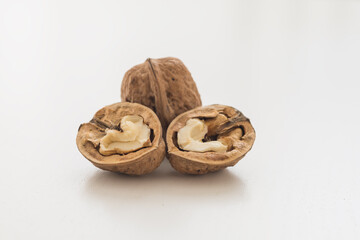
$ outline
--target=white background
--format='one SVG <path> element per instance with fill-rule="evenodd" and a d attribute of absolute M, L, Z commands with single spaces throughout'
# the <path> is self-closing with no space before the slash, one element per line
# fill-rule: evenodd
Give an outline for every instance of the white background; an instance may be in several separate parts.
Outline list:
<path fill-rule="evenodd" d="M 0 239 L 9 239 L 321 239 L 360 239 L 360 96 L 360 1 L 302 1 L 298 0 L 268 1 L 263 0 L 231 1 L 32 1 L 0 0 L 0 134 L 0 169 Z M 190 70 L 201 94 L 204 105 L 218 103 L 234 106 L 250 118 L 258 134 L 252 151 L 234 167 L 215 174 L 197 177 L 185 176 L 174 172 L 166 159 L 158 170 L 145 177 L 131 177 L 104 172 L 94 167 L 77 151 L 75 140 L 79 124 L 90 120 L 96 111 L 106 105 L 120 101 L 120 84 L 125 71 L 149 57 L 155 58 L 170 56 L 179 57 Z"/>

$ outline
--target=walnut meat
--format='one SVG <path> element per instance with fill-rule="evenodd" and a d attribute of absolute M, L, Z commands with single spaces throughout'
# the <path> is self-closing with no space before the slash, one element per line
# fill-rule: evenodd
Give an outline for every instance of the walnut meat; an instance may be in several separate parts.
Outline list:
<path fill-rule="evenodd" d="M 123 173 L 131 175 L 143 175 L 151 172 L 159 166 L 165 156 L 165 143 L 162 137 L 162 131 L 161 124 L 156 114 L 150 109 L 142 105 L 135 103 L 115 103 L 99 110 L 94 116 L 90 122 L 82 124 L 79 128 L 76 140 L 77 146 L 82 155 L 97 167 L 106 170 Z"/>
<path fill-rule="evenodd" d="M 127 102 L 133 102 L 142 104 L 152 109 L 157 114 L 164 129 L 165 130 L 173 119 L 180 114 L 196 107 L 201 106 L 201 99 L 195 83 L 190 73 L 183 63 L 177 58 L 167 57 L 169 58 L 151 59 L 147 59 L 144 63 L 137 65 L 126 72 L 122 82 L 121 91 L 121 100 Z"/>
<path fill-rule="evenodd" d="M 255 132 L 249 120 L 239 111 L 232 107 L 221 105 L 211 105 L 204 107 L 199 107 L 186 112 L 178 116 L 172 121 L 167 130 L 166 139 L 168 150 L 168 158 L 172 166 L 178 171 L 182 173 L 193 174 L 204 174 L 210 172 L 214 172 L 227 167 L 235 165 L 251 149 L 255 139 Z"/>

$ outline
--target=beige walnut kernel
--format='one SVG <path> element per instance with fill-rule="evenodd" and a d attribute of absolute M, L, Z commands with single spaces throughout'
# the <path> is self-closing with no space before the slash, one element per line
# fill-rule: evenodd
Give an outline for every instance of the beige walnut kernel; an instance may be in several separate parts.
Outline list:
<path fill-rule="evenodd" d="M 130 115 L 122 117 L 120 128 L 123 130 L 121 131 L 114 129 L 105 129 L 106 135 L 100 139 L 100 145 L 99 152 L 104 155 L 109 155 L 117 153 L 122 154 L 132 152 L 137 150 L 141 148 L 151 146 L 150 137 L 150 128 L 145 124 L 140 116 L 136 115 Z"/>
<path fill-rule="evenodd" d="M 172 166 L 178 171 L 182 173 L 193 174 L 204 174 L 210 172 L 214 172 L 227 167 L 235 165 L 251 149 L 255 139 L 255 132 L 248 118 L 235 108 L 223 105 L 212 105 L 204 107 L 199 107 L 181 114 L 172 121 L 168 128 L 166 136 L 166 141 L 168 149 L 168 158 Z M 198 124 L 198 129 L 192 133 L 192 138 L 197 142 L 192 149 L 186 149 L 183 144 L 181 131 L 189 126 L 189 121 Z M 219 143 L 224 146 L 220 151 L 214 148 L 204 148 L 204 144 L 208 144 Z M 204 131 L 204 124 L 206 127 Z"/>
<path fill-rule="evenodd" d="M 201 120 L 194 118 L 195 119 L 190 119 L 186 122 L 185 126 L 180 129 L 177 136 L 177 139 L 179 147 L 184 150 L 196 152 L 206 152 L 210 151 L 219 152 L 225 152 L 227 149 L 227 145 L 222 143 L 219 141 L 211 141 L 203 142 L 203 140 L 208 131 L 206 124 Z"/>
<path fill-rule="evenodd" d="M 175 117 L 184 112 L 199 106 L 201 106 L 201 99 L 195 83 L 189 71 L 182 62 L 182 61 L 176 58 L 168 57 L 169 58 L 152 59 L 148 59 L 143 63 L 135 66 L 126 72 L 121 85 L 121 100 L 124 102 L 133 102 L 142 104 L 152 109 L 158 116 L 165 131 L 170 123 Z"/>
<path fill-rule="evenodd" d="M 79 128 L 76 141 L 78 149 L 83 155 L 86 158 L 97 167 L 108 171 L 119 172 L 131 175 L 143 175 L 151 172 L 159 166 L 165 156 L 165 144 L 162 135 L 162 129 L 161 124 L 156 114 L 150 109 L 142 105 L 135 103 L 116 103 L 100 109 L 89 123 L 82 124 Z"/>

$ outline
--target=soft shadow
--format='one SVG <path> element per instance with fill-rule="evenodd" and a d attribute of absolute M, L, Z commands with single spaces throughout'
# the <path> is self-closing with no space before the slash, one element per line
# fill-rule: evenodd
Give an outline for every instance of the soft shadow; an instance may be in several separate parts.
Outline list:
<path fill-rule="evenodd" d="M 223 198 L 227 195 L 236 196 L 237 199 L 244 195 L 245 184 L 241 179 L 230 171 L 226 169 L 218 172 L 200 176 L 193 176 L 181 174 L 172 169 L 167 159 L 165 159 L 160 167 L 150 174 L 145 176 L 139 177 L 130 176 L 108 172 L 100 170 L 96 171 L 88 180 L 85 185 L 85 194 L 89 197 L 97 199 L 108 205 L 120 204 L 118 202 L 127 202 L 138 203 L 149 198 L 170 199 L 181 199 L 184 201 L 191 200 L 222 199 L 232 199 L 230 198 Z"/>

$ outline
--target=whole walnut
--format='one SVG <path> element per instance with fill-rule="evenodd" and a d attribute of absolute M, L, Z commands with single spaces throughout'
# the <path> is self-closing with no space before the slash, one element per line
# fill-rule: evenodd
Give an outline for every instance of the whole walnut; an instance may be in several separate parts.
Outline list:
<path fill-rule="evenodd" d="M 126 72 L 122 82 L 121 91 L 121 100 L 126 102 L 139 103 L 150 108 L 158 115 L 164 131 L 165 131 L 173 119 L 182 113 L 202 105 L 200 96 L 195 83 L 189 71 L 180 59 L 170 57 L 165 58 L 155 59 L 148 58 L 144 63 L 135 66 Z"/>

